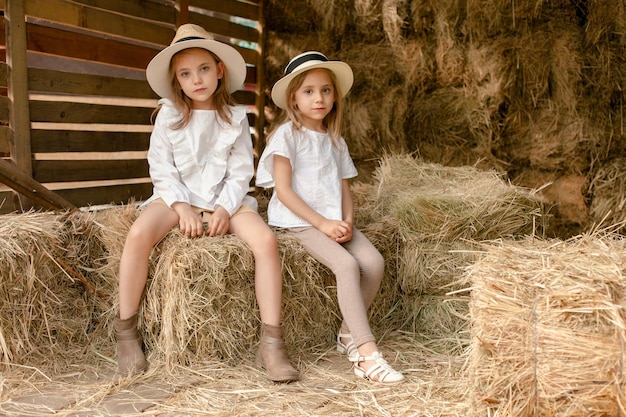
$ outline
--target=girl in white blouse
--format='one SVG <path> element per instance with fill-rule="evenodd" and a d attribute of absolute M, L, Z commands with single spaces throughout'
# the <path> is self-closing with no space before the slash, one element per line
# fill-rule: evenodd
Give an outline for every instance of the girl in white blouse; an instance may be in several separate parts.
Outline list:
<path fill-rule="evenodd" d="M 285 74 L 272 88 L 272 99 L 277 106 L 286 111 L 287 120 L 270 135 L 267 146 L 260 159 L 257 175 L 257 186 L 274 188 L 268 208 L 269 224 L 284 228 L 295 235 L 312 256 L 330 269 L 336 276 L 339 307 L 344 318 L 337 339 L 337 349 L 348 356 L 349 360 L 354 363 L 354 373 L 358 376 L 378 383 L 397 383 L 404 380 L 404 376 L 389 365 L 380 353 L 368 322 L 367 311 L 378 291 L 384 272 L 384 258 L 363 234 L 353 226 L 353 202 L 348 180 L 358 175 L 345 143 L 340 134 L 342 99 L 353 85 L 352 69 L 342 61 L 330 61 L 320 52 L 307 52 L 293 58 L 285 69 Z"/>
<path fill-rule="evenodd" d="M 187 23 L 179 28 L 171 44 L 152 59 L 146 70 L 148 84 L 161 97 L 147 154 L 154 194 L 142 205 L 143 210 L 129 231 L 122 254 L 119 275 L 119 314 L 115 321 L 117 343 L 118 367 L 121 373 L 137 373 L 147 368 L 142 346 L 142 339 L 137 330 L 137 312 L 147 279 L 149 256 L 153 247 L 176 225 L 191 239 L 205 235 L 213 237 L 231 233 L 241 238 L 252 250 L 255 260 L 255 289 L 261 317 L 261 339 L 256 362 L 265 369 L 270 379 L 277 382 L 297 381 L 299 374 L 290 363 L 285 350 L 281 321 L 282 289 L 281 268 L 276 237 L 256 211 L 257 203 L 248 193 L 254 172 L 252 144 L 245 109 L 234 105 L 231 93 L 241 88 L 246 76 L 245 62 L 236 49 L 214 40 L 203 28 Z"/>

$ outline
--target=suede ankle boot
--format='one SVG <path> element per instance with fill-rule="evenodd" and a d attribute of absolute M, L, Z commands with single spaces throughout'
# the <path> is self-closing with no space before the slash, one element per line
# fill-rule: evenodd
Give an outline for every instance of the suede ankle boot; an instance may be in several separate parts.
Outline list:
<path fill-rule="evenodd" d="M 114 321 L 115 332 L 117 343 L 118 371 L 122 374 L 135 374 L 146 370 L 146 362 L 142 347 L 142 339 L 137 329 L 137 314 L 136 314 L 127 319 L 121 320 L 118 315 Z"/>
<path fill-rule="evenodd" d="M 283 337 L 283 327 L 270 325 L 261 323 L 261 337 L 256 359 L 257 365 L 266 370 L 269 379 L 275 382 L 291 382 L 299 379 L 299 372 L 291 365 L 285 349 L 285 343 Z"/>

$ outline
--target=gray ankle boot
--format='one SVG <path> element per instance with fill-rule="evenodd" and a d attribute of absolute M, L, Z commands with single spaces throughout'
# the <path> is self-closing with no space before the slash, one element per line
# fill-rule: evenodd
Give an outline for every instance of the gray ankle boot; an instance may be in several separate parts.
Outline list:
<path fill-rule="evenodd" d="M 266 370 L 269 379 L 275 382 L 291 382 L 299 379 L 299 372 L 292 366 L 286 353 L 282 326 L 275 326 L 261 323 L 261 337 L 256 359 L 257 365 Z"/>

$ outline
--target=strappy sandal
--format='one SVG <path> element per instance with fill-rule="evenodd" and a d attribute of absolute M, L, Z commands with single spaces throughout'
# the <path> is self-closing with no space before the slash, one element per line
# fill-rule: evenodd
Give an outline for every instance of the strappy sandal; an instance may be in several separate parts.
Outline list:
<path fill-rule="evenodd" d="M 337 336 L 337 351 L 342 354 L 345 353 L 348 359 L 352 362 L 354 362 L 352 359 L 358 358 L 359 354 L 354 342 L 350 333 L 343 333 L 340 331 Z M 345 345 L 342 341 L 342 337 L 344 339 L 350 339 Z"/>
<path fill-rule="evenodd" d="M 364 356 L 366 357 L 359 356 L 351 360 L 354 364 L 354 371 L 355 375 L 370 381 L 387 384 L 395 384 L 404 381 L 404 375 L 392 368 L 379 352 L 373 352 L 371 356 Z M 365 361 L 374 361 L 375 363 L 367 370 L 358 365 L 359 363 Z"/>

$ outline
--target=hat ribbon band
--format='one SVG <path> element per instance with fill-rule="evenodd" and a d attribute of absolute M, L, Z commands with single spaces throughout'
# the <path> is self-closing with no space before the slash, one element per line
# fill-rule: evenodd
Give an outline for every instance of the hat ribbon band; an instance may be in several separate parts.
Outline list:
<path fill-rule="evenodd" d="M 177 43 L 190 40 L 201 40 L 205 39 L 205 38 L 197 36 L 191 36 L 183 38 L 182 38 L 176 41 L 175 43 Z"/>
<path fill-rule="evenodd" d="M 285 75 L 289 75 L 292 72 L 298 67 L 306 62 L 314 60 L 319 61 L 327 62 L 328 61 L 327 57 L 322 54 L 312 53 L 313 54 L 308 54 L 299 58 L 298 58 L 291 62 L 289 64 L 285 69 Z"/>

